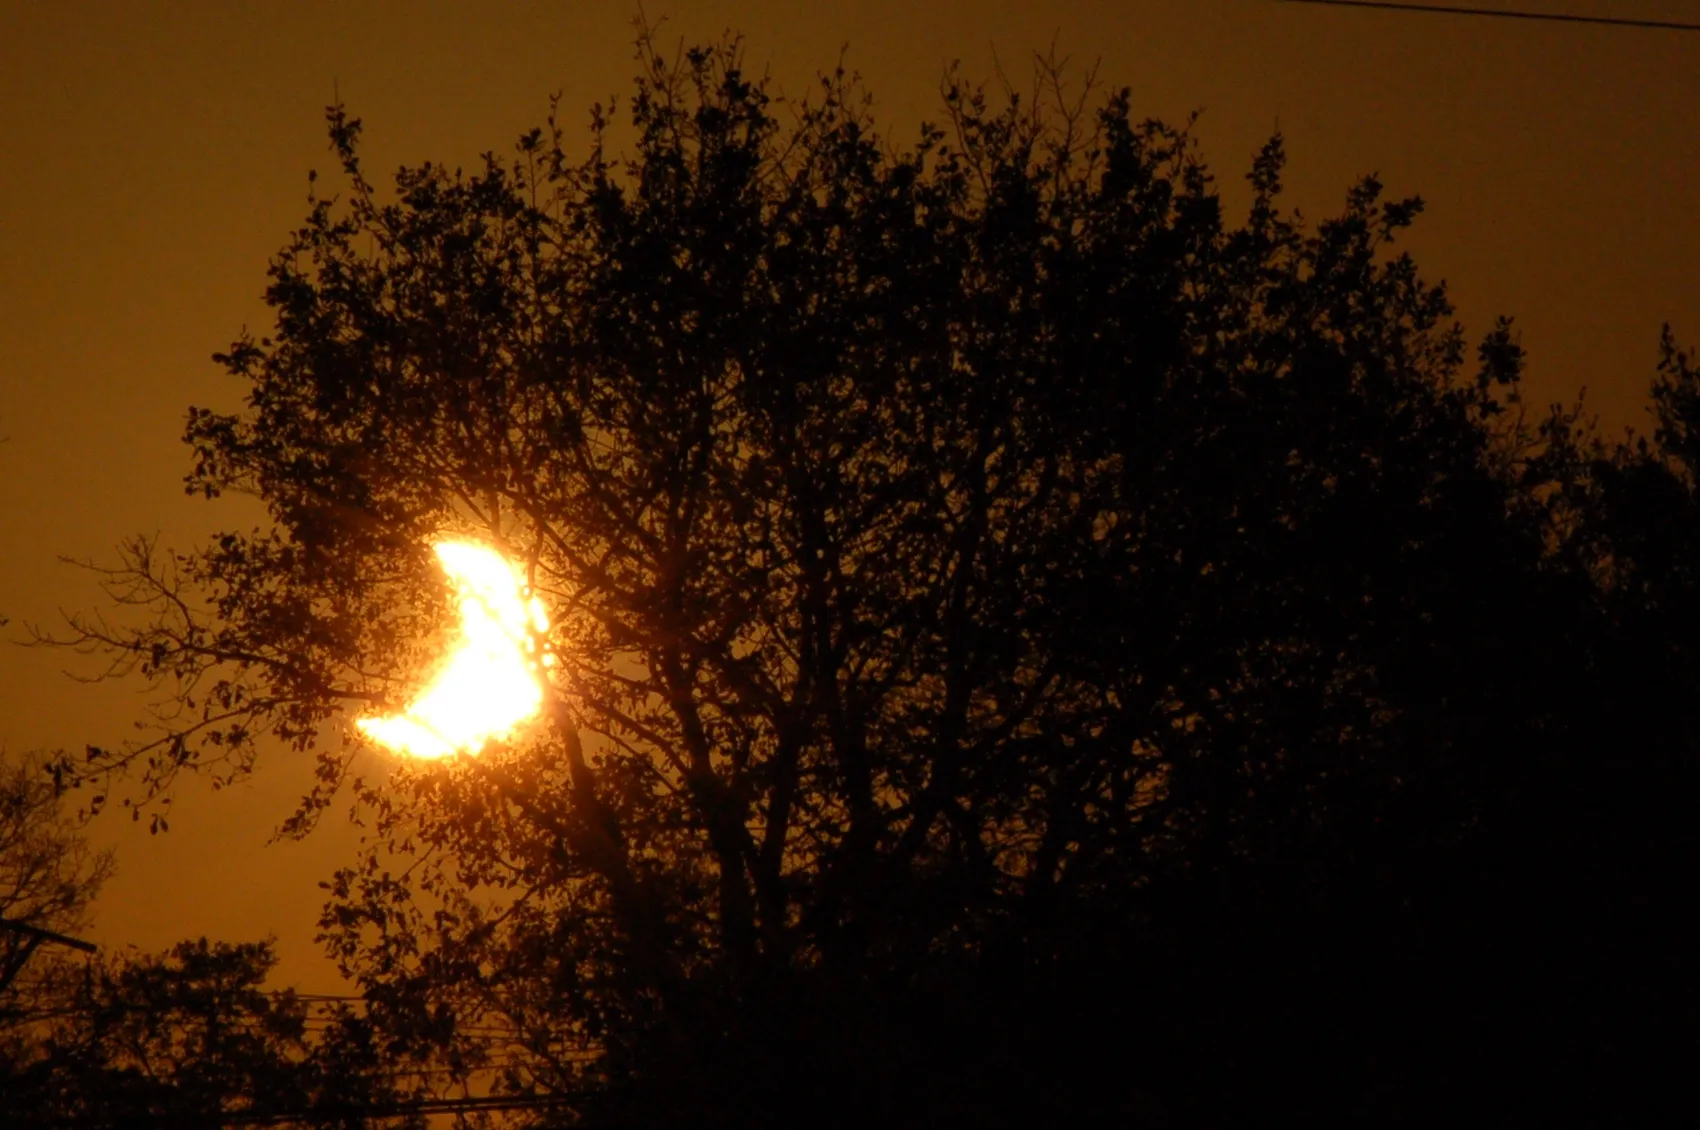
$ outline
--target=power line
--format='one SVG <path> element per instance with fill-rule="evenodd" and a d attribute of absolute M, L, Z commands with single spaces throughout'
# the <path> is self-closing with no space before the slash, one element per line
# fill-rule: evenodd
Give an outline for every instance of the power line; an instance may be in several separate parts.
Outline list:
<path fill-rule="evenodd" d="M 1489 9 L 1470 7 L 1394 2 L 1390 0 L 1276 0 L 1278 2 L 1462 16 L 1474 16 L 1534 21 L 1613 26 L 1646 29 L 1700 32 L 1700 24 L 1619 17 L 1590 16 Z"/>
<path fill-rule="evenodd" d="M 40 942 L 57 944 L 88 953 L 95 953 L 99 948 L 92 943 L 19 921 L 0 918 L 0 930 L 21 934 Z"/>
<path fill-rule="evenodd" d="M 587 1092 L 526 1095 L 465 1096 L 454 1098 L 404 1100 L 346 1107 L 281 1111 L 250 1110 L 221 1112 L 215 1117 L 223 1126 L 264 1126 L 341 1117 L 357 1117 L 362 1119 L 385 1118 L 413 1115 L 458 1114 L 481 1112 L 506 1112 L 547 1109 L 580 1103 L 595 1096 Z"/>
<path fill-rule="evenodd" d="M 35 954 L 36 950 L 44 944 L 59 945 L 89 953 L 97 952 L 97 948 L 93 943 L 15 920 L 0 918 L 0 932 L 9 933 L 22 937 L 24 941 L 8 947 L 0 959 L 0 993 L 9 989 Z"/>

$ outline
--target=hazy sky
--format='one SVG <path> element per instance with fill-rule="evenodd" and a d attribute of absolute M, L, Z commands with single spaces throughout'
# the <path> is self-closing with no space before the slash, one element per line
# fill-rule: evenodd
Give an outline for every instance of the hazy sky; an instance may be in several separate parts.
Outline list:
<path fill-rule="evenodd" d="M 231 407 L 239 392 L 208 360 L 246 324 L 264 332 L 265 262 L 304 215 L 307 170 L 329 170 L 321 111 L 336 91 L 365 123 L 368 170 L 427 160 L 469 164 L 540 121 L 555 91 L 573 128 L 591 103 L 630 90 L 632 3 L 0 3 L 0 437 L 0 614 L 51 624 L 60 608 L 93 608 L 99 593 L 57 557 L 106 557 L 118 537 L 143 531 L 181 546 L 250 514 L 184 498 L 181 427 L 188 404 Z M 1291 153 L 1289 199 L 1313 217 L 1334 211 L 1351 179 L 1377 171 L 1395 194 L 1421 193 L 1430 205 L 1410 243 L 1430 278 L 1445 278 L 1473 336 L 1501 312 L 1516 315 L 1532 358 L 1531 401 L 1571 400 L 1580 385 L 1614 427 L 1637 423 L 1662 321 L 1700 343 L 1700 130 L 1700 35 L 1344 10 L 1256 0 L 1069 0 L 1027 4 L 914 0 L 826 4 L 650 1 L 664 43 L 742 31 L 751 63 L 794 92 L 844 48 L 875 94 L 879 116 L 901 137 L 938 112 L 938 76 L 951 58 L 986 76 L 998 59 L 1012 73 L 1049 44 L 1132 90 L 1139 114 L 1177 119 L 1201 109 L 1197 135 L 1232 200 L 1257 145 L 1279 127 Z M 305 766 L 275 756 L 251 785 L 221 794 L 186 786 L 164 837 L 103 817 L 95 835 L 119 847 L 120 874 L 98 910 L 97 941 L 157 948 L 185 936 L 280 937 L 287 978 L 325 989 L 329 972 L 312 943 L 320 879 L 351 851 L 354 833 L 339 822 L 305 844 L 265 845 L 305 780 Z M 119 742 L 144 705 L 136 686 L 84 686 L 62 676 L 67 656 L 0 646 L 0 743 L 16 749 Z M 1682 0 L 1524 0 L 1508 8 L 1700 20 L 1700 5 Z"/>

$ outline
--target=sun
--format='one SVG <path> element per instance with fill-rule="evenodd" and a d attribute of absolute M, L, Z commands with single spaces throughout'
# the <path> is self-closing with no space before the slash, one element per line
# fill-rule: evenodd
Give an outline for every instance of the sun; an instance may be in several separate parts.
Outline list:
<path fill-rule="evenodd" d="M 543 659 L 537 651 L 537 637 L 549 627 L 541 600 L 527 596 L 523 577 L 511 562 L 491 547 L 472 542 L 443 541 L 432 547 L 458 598 L 460 621 L 457 636 L 432 680 L 399 715 L 362 718 L 355 724 L 365 735 L 398 752 L 420 758 L 441 758 L 458 752 L 477 754 L 489 740 L 503 738 L 540 713 L 544 699 Z"/>

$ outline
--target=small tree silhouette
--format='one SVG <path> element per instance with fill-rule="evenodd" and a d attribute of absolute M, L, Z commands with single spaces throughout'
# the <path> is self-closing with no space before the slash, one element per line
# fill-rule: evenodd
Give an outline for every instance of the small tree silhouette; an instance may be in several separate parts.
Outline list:
<path fill-rule="evenodd" d="M 14 1127 L 161 1128 L 279 1125 L 351 1128 L 379 1125 L 367 1112 L 396 1110 L 407 1081 L 378 1074 L 368 1027 L 347 1007 L 311 1027 L 308 1004 L 292 992 L 267 992 L 262 986 L 277 959 L 270 942 L 233 945 L 202 940 L 182 943 L 159 955 L 132 955 L 101 959 L 60 997 L 42 1025 L 34 1055 L 11 1067 L 0 1095 L 0 1117 Z"/>
<path fill-rule="evenodd" d="M 112 852 L 94 850 L 84 838 L 44 768 L 48 758 L 40 754 L 13 755 L 0 750 L 0 1065 L 11 1063 L 28 1054 L 29 1036 L 42 1014 L 50 1012 L 76 968 L 58 948 L 59 937 L 85 928 L 91 904 L 113 870 Z"/>

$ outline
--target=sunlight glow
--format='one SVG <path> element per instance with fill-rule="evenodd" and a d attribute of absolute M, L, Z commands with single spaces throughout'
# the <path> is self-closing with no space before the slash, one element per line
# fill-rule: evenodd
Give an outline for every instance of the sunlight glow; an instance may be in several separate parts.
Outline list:
<path fill-rule="evenodd" d="M 536 636 L 549 628 L 546 613 L 539 598 L 526 598 L 524 580 L 514 566 L 494 549 L 477 543 L 444 541 L 433 547 L 459 599 L 460 631 L 433 680 L 400 715 L 364 718 L 355 723 L 362 732 L 395 751 L 421 758 L 440 758 L 456 752 L 476 753 L 490 740 L 504 737 L 540 711 L 544 694 L 541 669 L 553 657 L 538 658 Z"/>

